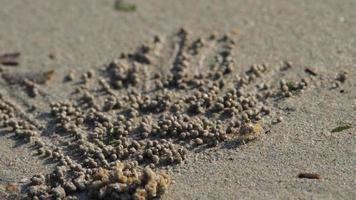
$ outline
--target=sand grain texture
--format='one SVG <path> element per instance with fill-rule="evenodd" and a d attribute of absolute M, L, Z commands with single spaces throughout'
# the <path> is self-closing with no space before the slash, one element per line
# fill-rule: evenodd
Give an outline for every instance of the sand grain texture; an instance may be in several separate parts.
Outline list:
<path fill-rule="evenodd" d="M 19 118 L 26 118 L 40 126 L 48 127 L 49 102 L 68 99 L 74 87 L 72 82 L 63 83 L 64 77 L 72 70 L 78 79 L 90 69 L 97 74 L 102 67 L 118 57 L 123 52 L 130 52 L 156 35 L 170 36 L 183 26 L 191 31 L 193 38 L 206 36 L 211 32 L 226 33 L 239 29 L 234 50 L 234 58 L 239 71 L 243 72 L 253 64 L 269 63 L 275 72 L 265 78 L 280 77 L 296 80 L 307 75 L 304 71 L 305 67 L 311 67 L 317 71 L 316 85 L 309 88 L 301 95 L 293 96 L 274 105 L 276 113 L 268 120 L 273 121 L 275 116 L 282 116 L 284 121 L 270 126 L 266 135 L 262 139 L 240 146 L 233 142 L 189 154 L 187 162 L 168 169 L 174 182 L 163 199 L 353 199 L 356 195 L 356 149 L 355 128 L 333 133 L 330 131 L 338 126 L 339 121 L 355 124 L 356 96 L 355 89 L 356 73 L 356 27 L 356 2 L 351 0 L 299 1 L 287 0 L 250 1 L 234 0 L 228 1 L 198 0 L 193 3 L 189 0 L 177 1 L 169 0 L 133 1 L 137 6 L 136 11 L 128 13 L 115 11 L 112 0 L 96 1 L 64 0 L 60 1 L 0 0 L 0 54 L 11 52 L 21 52 L 21 61 L 18 67 L 0 67 L 6 73 L 26 73 L 36 71 L 56 71 L 54 76 L 46 85 L 36 85 L 39 95 L 31 99 L 21 85 L 9 86 L 4 80 L 0 80 L 0 92 L 6 100 L 18 108 Z M 0 130 L 0 184 L 18 182 L 35 174 L 50 172 L 54 163 L 37 156 L 30 146 L 13 139 L 8 133 Z M 348 78 L 339 88 L 331 89 L 330 80 L 343 71 L 348 71 Z M 323 178 L 319 180 L 300 179 L 296 176 L 300 173 L 318 173 Z M 292 68 L 285 71 L 278 71 L 281 61 L 293 61 Z M 161 51 L 161 66 L 166 65 L 171 51 Z M 55 144 L 59 135 L 45 135 L 49 142 Z M 198 67 L 201 62 L 197 58 L 193 64 Z M 207 58 L 210 52 L 205 47 Z M 45 133 L 50 134 L 52 130 L 48 129 Z M 169 43 L 170 37 L 163 44 Z"/>

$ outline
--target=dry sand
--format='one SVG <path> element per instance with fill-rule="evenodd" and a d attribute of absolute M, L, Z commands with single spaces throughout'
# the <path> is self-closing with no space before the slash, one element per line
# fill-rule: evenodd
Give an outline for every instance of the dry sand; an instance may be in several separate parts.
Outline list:
<path fill-rule="evenodd" d="M 76 1 L 64 0 L 60 1 L 0 0 L 0 53 L 18 51 L 22 53 L 20 67 L 8 69 L 19 71 L 46 70 L 56 70 L 56 77 L 44 89 L 51 92 L 51 100 L 65 99 L 66 91 L 70 91 L 70 85 L 61 85 L 64 75 L 71 70 L 82 72 L 102 66 L 115 58 L 120 54 L 136 47 L 156 35 L 170 35 L 182 26 L 187 27 L 195 35 L 199 36 L 206 33 L 238 31 L 236 57 L 238 66 L 248 66 L 252 64 L 268 62 L 275 65 L 284 60 L 291 60 L 297 66 L 287 73 L 292 76 L 306 66 L 314 66 L 320 73 L 331 74 L 344 70 L 349 72 L 349 78 L 343 87 L 344 91 L 321 89 L 308 90 L 300 97 L 292 97 L 278 105 L 284 121 L 272 127 L 269 134 L 262 139 L 244 146 L 207 149 L 199 153 L 193 153 L 186 163 L 174 168 L 172 175 L 175 182 L 164 198 L 169 199 L 354 199 L 356 195 L 356 149 L 355 128 L 336 133 L 330 133 L 339 121 L 356 122 L 356 95 L 355 91 L 356 47 L 356 13 L 356 2 L 351 0 L 333 1 L 284 1 L 280 0 L 260 1 L 205 1 L 176 1 L 170 0 L 136 1 L 138 8 L 136 12 L 130 13 L 113 11 L 113 1 Z M 0 182 L 18 182 L 40 172 L 49 172 L 52 165 L 34 156 L 28 145 L 20 145 L 12 138 L 0 135 Z M 13 89 L 1 81 L 0 92 L 19 106 L 34 105 L 40 108 L 47 107 L 35 99 L 28 98 L 27 94 Z M 299 172 L 314 172 L 321 175 L 322 180 L 297 179 Z M 50 59 L 49 54 L 55 55 L 55 59 Z"/>

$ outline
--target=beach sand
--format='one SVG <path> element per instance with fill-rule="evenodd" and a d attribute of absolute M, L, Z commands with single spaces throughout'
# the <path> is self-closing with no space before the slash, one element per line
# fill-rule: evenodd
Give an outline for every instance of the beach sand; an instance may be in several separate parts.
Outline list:
<path fill-rule="evenodd" d="M 56 70 L 50 83 L 41 88 L 46 91 L 50 91 L 49 101 L 65 100 L 72 87 L 70 84 L 63 84 L 63 77 L 71 71 L 79 75 L 91 69 L 98 69 L 118 57 L 120 53 L 130 51 L 156 35 L 171 35 L 183 26 L 197 37 L 215 32 L 232 34 L 236 41 L 235 55 L 237 66 L 246 67 L 258 63 L 269 63 L 273 66 L 278 66 L 283 60 L 295 63 L 285 76 L 294 77 L 307 66 L 317 69 L 318 74 L 323 74 L 327 77 L 343 71 L 348 71 L 348 78 L 341 88 L 330 90 L 322 86 L 305 91 L 303 95 L 291 97 L 275 106 L 281 111 L 277 114 L 283 118 L 282 122 L 272 126 L 263 138 L 241 146 L 227 145 L 205 149 L 199 152 L 191 152 L 186 162 L 170 169 L 174 182 L 163 199 L 354 199 L 356 195 L 356 145 L 355 128 L 339 132 L 330 132 L 342 121 L 356 125 L 356 51 L 354 47 L 356 43 L 356 2 L 349 0 L 286 1 L 282 0 L 253 1 L 231 0 L 197 0 L 193 2 L 189 0 L 175 1 L 171 0 L 133 1 L 137 6 L 136 12 L 119 12 L 113 8 L 114 0 L 94 1 L 64 0 L 58 1 L 0 0 L 0 53 L 21 52 L 19 67 L 0 67 L 4 70 L 12 72 L 22 72 Z M 0 183 L 28 181 L 34 174 L 50 172 L 55 163 L 34 155 L 30 145 L 24 144 L 5 134 L 0 134 Z M 35 105 L 38 109 L 37 115 L 49 106 L 36 98 L 29 98 L 28 94 L 0 80 L 0 93 L 23 111 L 30 105 Z M 320 174 L 321 180 L 298 179 L 298 174 L 303 172 Z M 46 119 L 44 116 L 38 123 L 45 123 Z"/>

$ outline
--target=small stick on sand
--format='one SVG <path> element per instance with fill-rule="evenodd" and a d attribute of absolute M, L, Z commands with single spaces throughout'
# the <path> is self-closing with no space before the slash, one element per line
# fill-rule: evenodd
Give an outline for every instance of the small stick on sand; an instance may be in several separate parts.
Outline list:
<path fill-rule="evenodd" d="M 6 66 L 17 66 L 19 65 L 18 60 L 17 60 L 20 55 L 19 51 L 14 53 L 8 53 L 0 55 L 0 64 Z"/>
<path fill-rule="evenodd" d="M 299 175 L 298 173 L 298 178 L 315 179 L 321 179 L 321 176 L 319 174 L 313 173 L 300 173 Z"/>

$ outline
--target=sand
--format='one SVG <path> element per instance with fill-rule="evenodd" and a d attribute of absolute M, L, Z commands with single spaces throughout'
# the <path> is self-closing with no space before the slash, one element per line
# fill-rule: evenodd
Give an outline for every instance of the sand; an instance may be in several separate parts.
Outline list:
<path fill-rule="evenodd" d="M 356 7 L 354 1 L 250 1 L 179 1 L 135 1 L 139 7 L 135 13 L 124 13 L 113 10 L 113 1 L 22 1 L 0 0 L 0 53 L 21 51 L 21 67 L 8 69 L 13 71 L 56 70 L 56 75 L 52 83 L 45 86 L 45 91 L 51 91 L 53 100 L 63 99 L 68 86 L 61 85 L 63 76 L 71 70 L 82 72 L 99 67 L 115 58 L 120 54 L 136 47 L 156 35 L 169 35 L 182 26 L 189 28 L 196 36 L 212 32 L 238 32 L 236 54 L 237 64 L 244 67 L 253 64 L 266 62 L 276 65 L 281 61 L 288 60 L 296 64 L 296 69 L 292 69 L 291 76 L 305 66 L 313 66 L 321 73 L 330 74 L 345 70 L 349 72 L 349 78 L 343 87 L 345 91 L 320 89 L 306 91 L 302 97 L 292 97 L 280 105 L 281 109 L 294 108 L 290 112 L 280 111 L 284 121 L 272 127 L 269 134 L 262 139 L 245 146 L 207 149 L 202 152 L 194 154 L 187 162 L 175 168 L 172 175 L 175 182 L 164 198 L 170 199 L 352 199 L 356 194 L 356 172 L 355 128 L 337 133 L 330 133 L 340 120 L 355 123 L 355 51 L 352 46 L 356 45 L 355 32 L 356 15 L 353 11 Z M 1 147 L 0 182 L 17 182 L 36 173 L 50 171 L 51 165 L 35 156 L 27 145 L 17 145 L 15 140 L 2 135 L 0 141 Z M 38 100 L 29 98 L 26 93 L 15 91 L 2 81 L 0 91 L 19 106 L 30 104 L 45 108 Z M 299 172 L 314 172 L 321 175 L 322 180 L 308 180 L 296 178 Z M 55 59 L 49 58 L 49 54 L 53 54 Z"/>

